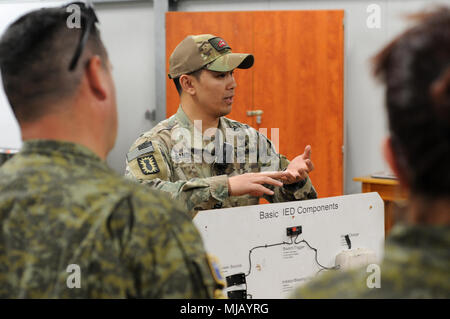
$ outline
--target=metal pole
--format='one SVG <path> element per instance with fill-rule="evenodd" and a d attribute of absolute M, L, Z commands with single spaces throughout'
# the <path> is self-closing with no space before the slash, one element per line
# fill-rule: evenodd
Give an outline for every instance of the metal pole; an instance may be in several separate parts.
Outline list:
<path fill-rule="evenodd" d="M 166 117 L 166 57 L 166 36 L 165 15 L 169 8 L 169 0 L 154 0 L 154 17 L 155 61 L 155 118 L 156 122 L 163 121 Z"/>

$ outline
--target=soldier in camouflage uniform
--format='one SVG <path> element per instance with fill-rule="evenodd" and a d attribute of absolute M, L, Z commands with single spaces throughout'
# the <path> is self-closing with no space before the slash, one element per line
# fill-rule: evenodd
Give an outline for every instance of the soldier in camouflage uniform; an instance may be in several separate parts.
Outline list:
<path fill-rule="evenodd" d="M 5 91 L 20 125 L 24 142 L 22 150 L 0 168 L 0 298 L 201 298 L 220 297 L 223 285 L 217 266 L 206 256 L 200 235 L 183 208 L 175 203 L 163 192 L 147 189 L 116 174 L 105 163 L 106 156 L 114 145 L 117 129 L 117 118 L 114 86 L 109 61 L 94 22 L 95 12 L 83 6 L 81 30 L 67 28 L 65 23 L 68 15 L 64 7 L 34 11 L 21 18 L 9 27 L 0 42 L 0 64 Z M 88 38 L 78 60 L 72 59 L 81 32 L 86 32 Z M 69 61 L 74 61 L 73 66 L 69 72 Z M 85 26 L 91 23 L 91 31 Z"/>
<path fill-rule="evenodd" d="M 232 72 L 236 68 L 246 69 L 253 65 L 254 57 L 249 54 L 232 53 L 227 43 L 222 39 L 213 35 L 204 34 L 186 37 L 176 48 L 170 58 L 169 77 L 173 79 L 180 94 L 181 103 L 176 114 L 158 124 L 151 130 L 143 134 L 133 143 L 127 156 L 126 176 L 148 186 L 168 192 L 175 198 L 180 199 L 188 208 L 192 217 L 200 210 L 259 204 L 261 195 L 271 202 L 278 202 L 317 198 L 316 192 L 308 176 L 313 167 L 310 157 L 311 153 L 310 145 L 306 147 L 304 154 L 298 156 L 291 162 L 284 156 L 277 153 L 271 142 L 265 136 L 249 126 L 225 117 L 231 110 L 236 83 Z"/>
<path fill-rule="evenodd" d="M 450 27 L 450 8 L 439 8 L 438 10 L 416 15 L 419 19 L 419 23 L 399 37 L 378 54 L 375 61 L 375 72 L 387 85 L 386 96 L 388 116 L 391 135 L 384 144 L 385 158 L 398 177 L 401 185 L 410 192 L 409 203 L 398 214 L 403 220 L 394 227 L 386 241 L 384 257 L 379 269 L 358 269 L 348 272 L 330 272 L 304 286 L 295 292 L 294 297 L 301 298 L 450 298 L 450 98 Z"/>

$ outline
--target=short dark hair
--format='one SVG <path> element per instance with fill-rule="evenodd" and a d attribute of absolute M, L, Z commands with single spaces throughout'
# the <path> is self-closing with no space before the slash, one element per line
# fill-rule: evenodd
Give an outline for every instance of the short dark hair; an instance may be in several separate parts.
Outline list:
<path fill-rule="evenodd" d="M 392 42 L 375 57 L 375 73 L 386 85 L 386 103 L 393 150 L 399 165 L 413 193 L 424 195 L 429 198 L 448 197 L 450 193 L 450 38 L 450 8 L 441 7 L 436 10 L 422 13 L 413 17 L 419 20 L 418 24 L 407 31 Z"/>
<path fill-rule="evenodd" d="M 81 28 L 67 28 L 67 20 L 71 13 L 66 12 L 66 6 L 57 8 L 45 8 L 33 11 L 21 17 L 9 26 L 0 41 L 0 66 L 4 88 L 13 111 L 19 122 L 35 120 L 50 111 L 60 101 L 71 96 L 75 93 L 88 60 L 94 54 L 99 55 L 106 67 L 107 54 L 100 38 L 99 32 L 95 25 L 92 28 L 88 40 L 75 70 L 69 72 L 69 65 L 79 42 L 81 29 L 86 25 L 87 15 L 81 10 Z"/>
<path fill-rule="evenodd" d="M 181 96 L 182 90 L 181 83 L 180 85 L 179 77 L 175 78 L 174 77 L 173 81 L 177 90 L 178 94 Z M 191 75 L 195 77 L 198 81 L 200 78 L 200 76 L 204 68 L 202 68 L 188 74 L 186 75 Z"/>

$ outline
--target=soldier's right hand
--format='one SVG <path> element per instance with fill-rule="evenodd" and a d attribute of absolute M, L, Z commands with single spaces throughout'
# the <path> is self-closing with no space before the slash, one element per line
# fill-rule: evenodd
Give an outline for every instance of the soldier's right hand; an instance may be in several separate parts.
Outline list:
<path fill-rule="evenodd" d="M 275 172 L 270 172 L 248 173 L 231 177 L 228 178 L 228 182 L 229 192 L 230 196 L 238 196 L 247 194 L 260 197 L 265 194 L 269 195 L 273 195 L 275 193 L 262 185 L 265 184 L 282 187 L 283 183 L 277 179 L 285 178 L 286 173 L 282 171 L 273 171 Z"/>

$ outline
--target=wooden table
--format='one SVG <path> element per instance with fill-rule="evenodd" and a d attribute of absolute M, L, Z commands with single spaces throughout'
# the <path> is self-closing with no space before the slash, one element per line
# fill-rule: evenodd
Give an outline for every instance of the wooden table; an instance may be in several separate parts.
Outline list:
<path fill-rule="evenodd" d="M 360 177 L 356 177 L 352 180 L 359 182 L 362 182 L 362 193 L 371 192 L 378 192 L 380 196 L 384 201 L 385 205 L 385 235 L 386 237 L 392 227 L 395 223 L 394 212 L 395 202 L 399 201 L 403 201 L 407 199 L 407 192 L 401 189 L 397 180 L 392 179 L 374 178 L 370 176 L 364 176 Z"/>

